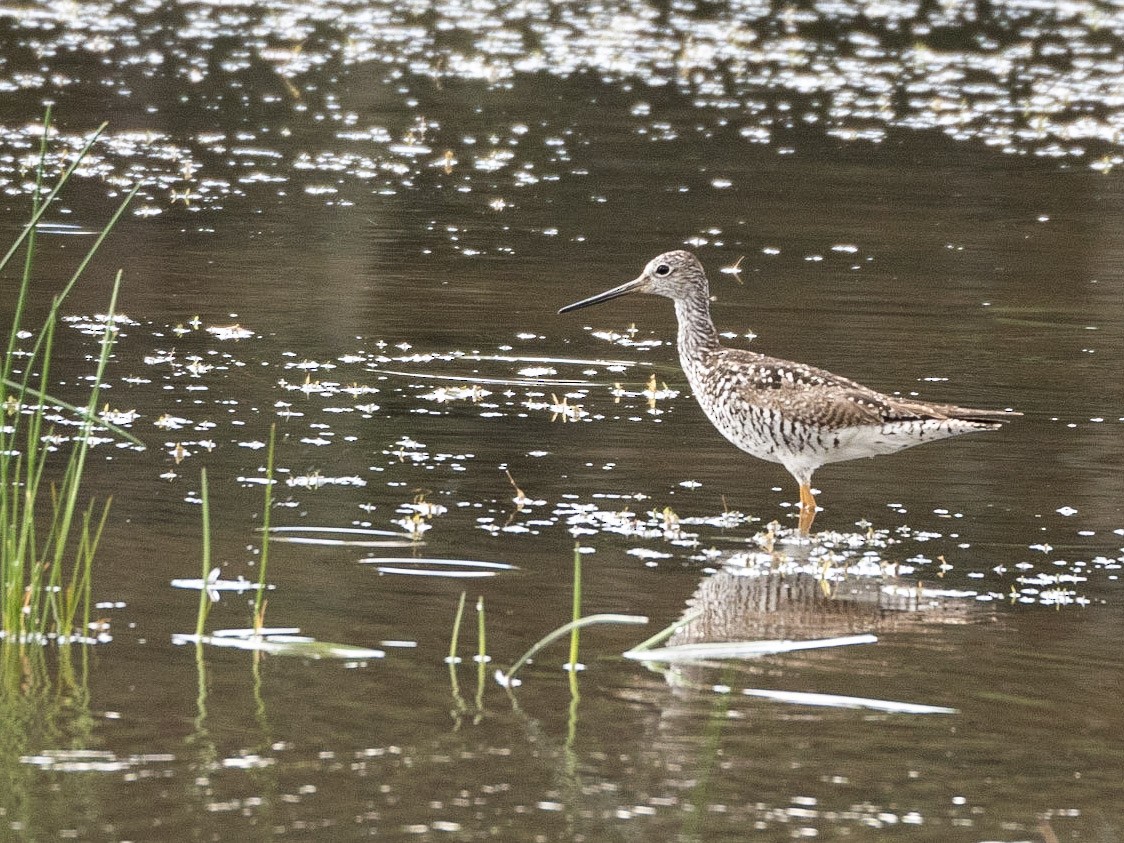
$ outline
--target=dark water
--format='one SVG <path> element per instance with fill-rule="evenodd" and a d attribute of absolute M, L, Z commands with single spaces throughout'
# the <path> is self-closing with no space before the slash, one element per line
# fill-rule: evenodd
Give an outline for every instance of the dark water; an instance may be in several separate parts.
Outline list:
<path fill-rule="evenodd" d="M 14 839 L 198 839 L 649 840 L 836 839 L 1114 841 L 1124 837 L 1120 572 L 1124 559 L 1124 349 L 1119 10 L 1077 3 L 1066 13 L 1016 3 L 865 7 L 456 5 L 102 4 L 0 10 L 0 183 L 6 243 L 21 227 L 43 100 L 53 100 L 61 153 L 107 118 L 108 133 L 40 236 L 41 314 L 124 191 L 143 178 L 142 192 L 65 309 L 74 318 L 104 312 L 112 273 L 123 268 L 122 325 L 105 398 L 149 448 L 96 447 L 86 490 L 114 502 L 94 581 L 111 639 L 61 661 L 53 649 L 27 660 L 0 700 L 0 821 Z M 673 314 L 665 301 L 627 299 L 562 317 L 556 307 L 634 277 L 652 255 L 686 245 L 707 264 L 725 341 L 820 365 L 885 390 L 1024 413 L 1004 430 L 822 470 L 814 547 L 777 546 L 795 562 L 728 561 L 771 521 L 794 524 L 796 491 L 787 473 L 738 453 L 708 425 L 675 362 Z M 200 575 L 200 468 L 208 471 L 215 557 L 223 580 L 256 579 L 266 440 L 278 424 L 274 522 L 318 543 L 270 545 L 268 625 L 385 652 L 384 658 L 316 659 L 172 643 L 194 629 L 198 592 L 170 585 Z M 728 641 L 876 633 L 878 643 L 654 670 L 619 656 L 690 609 L 704 613 L 679 639 Z M 490 676 L 570 617 L 574 540 L 583 548 L 583 611 L 647 615 L 649 625 L 587 628 L 573 678 L 562 642 L 525 667 L 511 696 Z M 59 335 L 58 393 L 77 400 L 97 342 L 76 318 Z M 370 557 L 504 563 L 518 567 L 481 580 L 380 572 Z M 210 612 L 208 630 L 248 626 L 247 594 L 226 593 Z M 324 527 L 394 531 L 386 547 L 325 544 Z M 445 663 L 460 593 L 468 593 L 456 667 Z M 483 598 L 489 665 L 477 669 L 477 598 Z M 937 714 L 878 708 L 887 701 L 955 710 Z M 757 691 L 823 695 L 786 701 Z M 240 325 L 246 338 L 206 330 Z"/>

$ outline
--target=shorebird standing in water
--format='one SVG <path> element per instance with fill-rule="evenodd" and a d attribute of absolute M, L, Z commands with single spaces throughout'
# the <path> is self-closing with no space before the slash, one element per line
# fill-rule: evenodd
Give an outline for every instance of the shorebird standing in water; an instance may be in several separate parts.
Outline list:
<path fill-rule="evenodd" d="M 1017 413 L 929 403 L 885 395 L 856 382 L 821 369 L 744 350 L 723 347 L 711 317 L 708 281 L 701 263 L 689 252 L 680 250 L 663 253 L 649 262 L 639 278 L 559 309 L 560 314 L 636 292 L 663 296 L 673 301 L 678 321 L 678 354 L 694 396 L 714 426 L 733 444 L 755 457 L 783 465 L 800 485 L 799 531 L 807 536 L 817 512 L 811 489 L 812 474 L 822 465 L 862 457 L 871 457 L 962 434 L 996 429 Z"/>

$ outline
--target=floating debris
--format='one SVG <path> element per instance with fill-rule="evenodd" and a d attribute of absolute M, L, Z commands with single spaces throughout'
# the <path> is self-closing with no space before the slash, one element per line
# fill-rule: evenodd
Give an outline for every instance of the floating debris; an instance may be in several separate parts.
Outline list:
<path fill-rule="evenodd" d="M 254 336 L 254 332 L 238 324 L 224 326 L 209 326 L 206 331 L 220 340 L 238 340 L 250 338 Z"/>
<path fill-rule="evenodd" d="M 870 633 L 826 639 L 804 640 L 780 640 L 713 642 L 626 651 L 623 656 L 632 660 L 672 663 L 693 662 L 728 659 L 746 659 L 805 650 L 820 649 L 876 643 L 878 638 Z"/>
<path fill-rule="evenodd" d="M 219 630 L 209 635 L 183 634 L 177 633 L 172 635 L 172 642 L 177 645 L 200 644 L 219 647 L 255 651 L 276 655 L 295 656 L 314 659 L 335 659 L 359 661 L 386 657 L 383 650 L 329 642 L 322 642 L 310 637 L 299 635 L 299 628 L 267 628 L 259 630 L 248 628 Z"/>
<path fill-rule="evenodd" d="M 851 708 L 868 709 L 890 713 L 913 714 L 957 714 L 958 710 L 954 708 L 876 699 L 818 693 L 760 689 L 743 689 L 739 692 L 745 696 L 757 697 L 791 704 L 839 708 Z"/>
<path fill-rule="evenodd" d="M 314 490 L 329 486 L 363 487 L 367 486 L 367 481 L 360 477 L 354 475 L 333 477 L 327 476 L 317 473 L 312 473 L 303 475 L 291 476 L 285 480 L 286 485 L 293 488 L 301 488 Z"/>
<path fill-rule="evenodd" d="M 195 578 L 180 578 L 171 580 L 170 585 L 175 588 L 194 590 L 205 590 L 209 598 L 213 603 L 219 601 L 222 592 L 233 592 L 238 594 L 258 590 L 258 583 L 246 579 L 240 575 L 235 580 L 226 580 L 220 579 L 222 569 L 215 567 L 210 570 L 206 580 Z M 276 587 L 271 584 L 265 584 L 265 590 L 272 590 Z"/>
<path fill-rule="evenodd" d="M 363 564 L 372 564 L 380 574 L 394 574 L 411 576 L 442 577 L 454 579 L 489 578 L 504 572 L 519 570 L 517 566 L 505 563 L 489 562 L 484 561 L 428 558 L 412 558 L 369 557 L 358 560 Z"/>

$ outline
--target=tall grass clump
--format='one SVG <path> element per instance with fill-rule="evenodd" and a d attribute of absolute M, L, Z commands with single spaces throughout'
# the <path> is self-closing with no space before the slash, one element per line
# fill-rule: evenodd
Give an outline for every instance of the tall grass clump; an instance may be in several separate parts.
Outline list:
<path fill-rule="evenodd" d="M 38 224 L 103 131 L 105 124 L 98 128 L 48 191 L 44 185 L 50 130 L 50 109 L 45 115 L 30 218 L 0 261 L 0 296 L 15 304 L 0 363 L 0 636 L 7 641 L 35 641 L 57 636 L 63 642 L 82 638 L 89 625 L 93 561 L 106 522 L 110 500 L 98 506 L 82 499 L 81 484 L 93 432 L 104 427 L 139 445 L 134 436 L 97 419 L 97 407 L 115 335 L 115 311 L 122 273 L 113 281 L 100 352 L 85 406 L 74 406 L 49 395 L 53 346 L 61 308 L 137 190 L 131 192 L 112 215 L 63 288 L 55 294 L 45 319 L 37 328 L 27 329 L 25 315 L 32 296 Z M 77 425 L 65 440 L 55 435 L 54 425 L 62 413 L 77 417 Z M 22 267 L 14 281 L 2 280 L 6 269 L 22 254 Z"/>

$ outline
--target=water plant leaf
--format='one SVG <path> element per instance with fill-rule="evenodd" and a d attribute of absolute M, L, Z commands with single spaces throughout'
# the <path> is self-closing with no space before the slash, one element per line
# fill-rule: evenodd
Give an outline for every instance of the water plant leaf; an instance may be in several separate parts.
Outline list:
<path fill-rule="evenodd" d="M 377 649 L 339 643 L 318 641 L 311 637 L 299 635 L 299 628 L 285 628 L 279 631 L 266 629 L 259 632 L 252 629 L 230 630 L 221 630 L 209 635 L 185 634 L 173 634 L 172 642 L 178 645 L 197 644 L 261 652 L 272 654 L 317 659 L 365 660 L 385 657 L 385 651 Z"/>
<path fill-rule="evenodd" d="M 453 579 L 466 579 L 494 577 L 502 572 L 519 570 L 517 566 L 506 563 L 466 560 L 427 558 L 413 558 L 370 557 L 359 560 L 361 564 L 374 564 L 378 573 L 413 576 L 443 577 Z"/>
<path fill-rule="evenodd" d="M 108 126 L 108 121 L 104 121 L 91 133 L 83 147 L 61 175 L 52 189 L 40 202 L 28 222 L 0 260 L 0 269 L 4 268 L 27 238 L 36 230 L 41 218 L 46 212 L 72 175 L 92 149 L 94 144 Z M 44 123 L 49 124 L 49 111 Z"/>
<path fill-rule="evenodd" d="M 875 643 L 879 639 L 871 633 L 825 639 L 793 640 L 767 640 L 724 642 L 706 642 L 665 647 L 629 650 L 623 654 L 625 658 L 642 661 L 676 663 L 729 659 L 745 659 L 796 651 Z"/>
<path fill-rule="evenodd" d="M 539 640 L 505 673 L 497 670 L 495 678 L 498 683 L 505 687 L 513 686 L 514 675 L 520 668 L 538 652 L 569 633 L 573 630 L 596 624 L 647 624 L 650 620 L 645 616 L 603 613 L 583 617 L 560 626 Z"/>
<path fill-rule="evenodd" d="M 270 532 L 273 541 L 285 543 L 335 547 L 339 546 L 372 548 L 381 547 L 417 547 L 420 543 L 418 539 L 410 534 L 386 530 L 339 528 L 273 528 Z M 385 536 L 388 538 L 345 538 L 331 537 L 341 535 Z M 323 533 L 328 535 L 298 535 L 296 531 L 304 531 L 312 533 Z"/>
<path fill-rule="evenodd" d="M 958 714 L 958 710 L 953 708 L 895 701 L 808 692 L 800 692 L 764 689 L 743 689 L 740 694 L 788 703 L 839 708 L 861 708 L 893 713 L 916 714 Z"/>
<path fill-rule="evenodd" d="M 363 535 L 368 536 L 385 536 L 392 537 L 404 535 L 398 532 L 373 528 L 331 527 L 301 526 L 277 526 L 269 528 L 269 532 L 274 535 L 286 533 L 317 533 Z"/>
<path fill-rule="evenodd" d="M 437 570 L 421 568 L 400 568 L 385 566 L 376 567 L 378 574 L 386 574 L 425 577 L 438 577 L 452 579 L 466 579 L 489 578 L 497 575 L 497 571 L 447 570 Z"/>
<path fill-rule="evenodd" d="M 691 623 L 704 614 L 704 609 L 696 608 L 687 612 L 681 617 L 633 648 L 628 652 L 636 654 L 646 650 L 651 650 L 658 644 L 670 637 L 679 630 L 685 628 Z"/>

